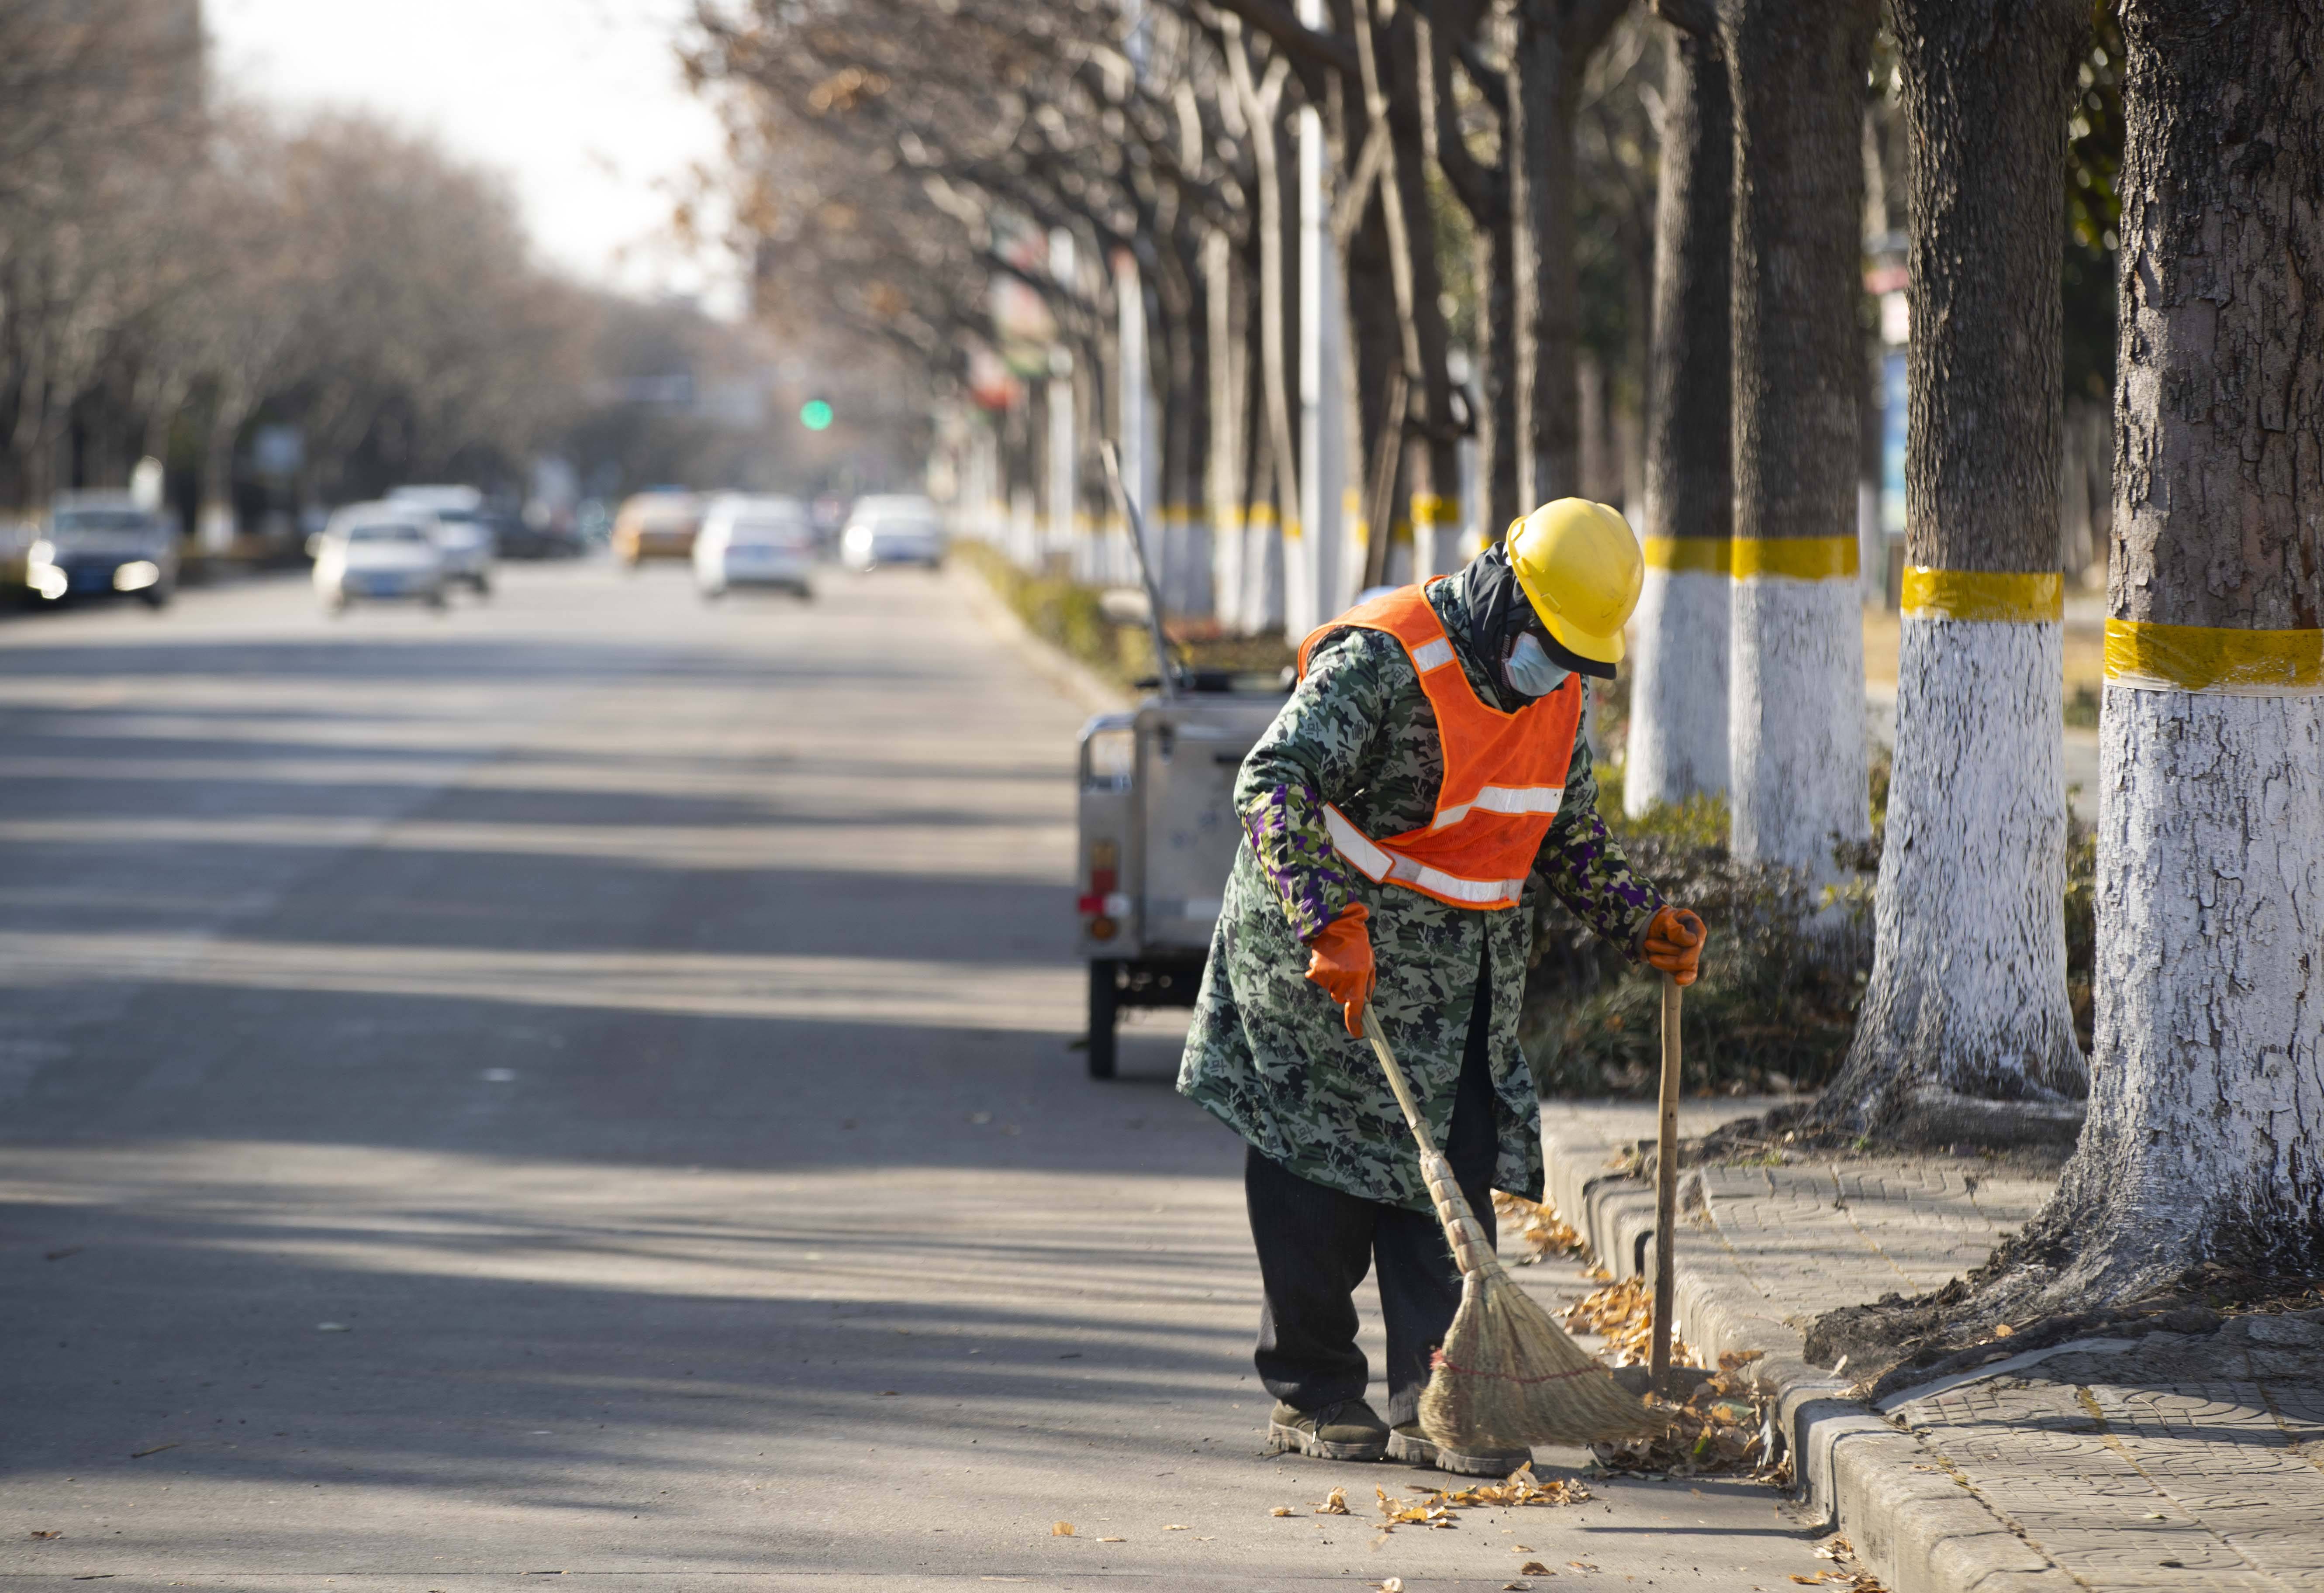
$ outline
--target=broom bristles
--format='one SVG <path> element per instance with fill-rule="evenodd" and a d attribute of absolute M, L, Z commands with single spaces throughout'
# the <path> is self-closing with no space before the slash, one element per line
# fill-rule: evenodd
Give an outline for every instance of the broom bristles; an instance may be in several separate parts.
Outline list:
<path fill-rule="evenodd" d="M 1652 1436 L 1665 1424 L 1645 1401 L 1624 1391 L 1605 1367 L 1565 1333 L 1535 1298 L 1491 1259 L 1465 1274 L 1462 1302 L 1421 1398 L 1418 1413 L 1423 1432 L 1431 1441 L 1455 1450 L 1512 1449 L 1551 1443 L 1575 1446 Z"/>

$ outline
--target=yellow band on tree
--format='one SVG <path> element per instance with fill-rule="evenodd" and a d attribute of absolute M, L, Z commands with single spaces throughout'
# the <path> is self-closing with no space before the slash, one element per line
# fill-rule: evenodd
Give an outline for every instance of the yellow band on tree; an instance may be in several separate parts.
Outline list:
<path fill-rule="evenodd" d="M 1850 536 L 1832 538 L 1767 539 L 1736 539 L 1732 543 L 1732 576 L 1738 581 L 1761 576 L 1776 576 L 1804 581 L 1854 579 L 1859 572 L 1859 552 L 1857 539 Z"/>
<path fill-rule="evenodd" d="M 2254 630 L 2175 625 L 2109 619 L 2105 627 L 2104 674 L 2107 683 L 2142 689 L 2164 689 L 2254 696 L 2287 696 L 2324 694 L 2324 630 Z"/>
<path fill-rule="evenodd" d="M 1701 574 L 1725 576 L 1732 574 L 1733 541 L 1724 538 L 1655 538 L 1645 539 L 1641 546 L 1646 566 L 1676 574 Z"/>
<path fill-rule="evenodd" d="M 1960 621 L 2028 623 L 2062 621 L 2062 576 L 2055 572 L 2035 574 L 1941 569 L 1909 566 L 1903 574 L 1900 608 L 1903 614 Z"/>
<path fill-rule="evenodd" d="M 1858 547 L 1854 537 L 1831 538 L 1768 539 L 1649 538 L 1641 546 L 1646 566 L 1669 572 L 1726 575 L 1738 580 L 1766 576 L 1812 581 L 1856 577 L 1859 567 Z"/>

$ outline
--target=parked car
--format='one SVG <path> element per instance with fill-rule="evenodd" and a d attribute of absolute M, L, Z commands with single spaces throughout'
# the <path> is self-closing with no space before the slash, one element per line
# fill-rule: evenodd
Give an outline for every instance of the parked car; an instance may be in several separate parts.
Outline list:
<path fill-rule="evenodd" d="M 178 537 L 170 522 L 122 493 L 77 492 L 57 494 L 39 534 L 26 551 L 23 575 L 26 587 L 44 602 L 59 602 L 68 597 L 130 595 L 158 610 L 173 595 L 179 570 Z"/>
<path fill-rule="evenodd" d="M 529 511 L 528 517 L 488 512 L 484 519 L 493 532 L 498 556 L 503 558 L 527 559 L 546 559 L 578 557 L 586 549 L 579 532 L 541 515 L 537 525 Z"/>
<path fill-rule="evenodd" d="M 417 601 L 439 611 L 446 607 L 447 576 L 444 552 L 438 540 L 436 521 L 430 511 L 405 503 L 381 502 L 344 506 L 332 516 L 317 546 L 312 580 L 327 608 L 337 613 L 356 601 Z"/>
<path fill-rule="evenodd" d="M 886 494 L 868 496 L 856 501 L 841 537 L 842 561 L 851 569 L 867 571 L 882 565 L 917 564 L 932 569 L 940 566 L 944 553 L 944 534 L 937 511 L 930 501 L 919 495 Z"/>
<path fill-rule="evenodd" d="M 693 548 L 693 559 L 697 586 L 705 598 L 715 598 L 736 587 L 761 587 L 785 590 L 802 599 L 812 597 L 809 577 L 815 559 L 815 533 L 807 508 L 794 498 L 728 494 L 712 500 Z"/>
<path fill-rule="evenodd" d="M 690 559 L 702 519 L 701 501 L 691 492 L 659 490 L 634 494 L 624 502 L 615 518 L 612 537 L 613 551 L 622 565 L 633 570 L 649 559 Z"/>

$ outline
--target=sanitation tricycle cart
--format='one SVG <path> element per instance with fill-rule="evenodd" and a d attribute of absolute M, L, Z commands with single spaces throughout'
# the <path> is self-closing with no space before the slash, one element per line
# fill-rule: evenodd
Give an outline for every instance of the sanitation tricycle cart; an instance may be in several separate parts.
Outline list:
<path fill-rule="evenodd" d="M 1087 1064 L 1092 1079 L 1110 1079 L 1116 1071 L 1116 1018 L 1121 1008 L 1193 1005 L 1241 831 L 1231 797 L 1240 765 L 1284 703 L 1281 690 L 1234 690 L 1225 679 L 1180 673 L 1176 694 L 1148 697 L 1134 711 L 1095 716 L 1081 731 L 1078 763 L 1080 951 L 1089 968 Z"/>
<path fill-rule="evenodd" d="M 1241 832 L 1231 796 L 1240 763 L 1282 705 L 1289 683 L 1186 668 L 1164 630 L 1161 603 L 1137 507 L 1124 490 L 1116 450 L 1109 441 L 1101 447 L 1115 506 L 1129 524 L 1157 665 L 1155 690 L 1135 711 L 1098 715 L 1083 727 L 1078 743 L 1079 844 L 1077 861 L 1080 949 L 1089 967 L 1087 1067 L 1093 1080 L 1115 1076 L 1117 1017 L 1122 1008 L 1193 1006 Z"/>

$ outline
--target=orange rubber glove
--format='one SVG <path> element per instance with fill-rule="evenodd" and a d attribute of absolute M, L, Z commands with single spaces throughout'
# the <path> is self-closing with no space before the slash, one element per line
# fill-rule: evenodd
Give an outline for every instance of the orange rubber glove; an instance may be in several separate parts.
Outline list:
<path fill-rule="evenodd" d="M 1350 907 L 1308 942 L 1312 956 L 1305 977 L 1320 985 L 1342 1008 L 1345 1025 L 1351 1036 L 1362 1037 L 1362 1009 L 1375 990 L 1377 970 L 1367 927 L 1368 908 L 1360 903 Z"/>
<path fill-rule="evenodd" d="M 1673 976 L 1679 986 L 1690 985 L 1697 980 L 1702 950 L 1708 934 L 1702 920 L 1692 911 L 1665 905 L 1657 910 L 1647 928 L 1643 946 L 1646 962 L 1658 970 Z"/>

